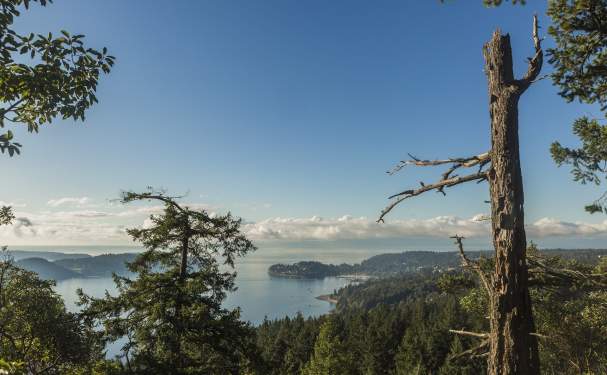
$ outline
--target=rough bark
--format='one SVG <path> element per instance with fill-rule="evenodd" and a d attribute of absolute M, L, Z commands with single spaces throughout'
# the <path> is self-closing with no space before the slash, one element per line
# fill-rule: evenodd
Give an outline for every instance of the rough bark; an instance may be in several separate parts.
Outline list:
<path fill-rule="evenodd" d="M 528 274 L 526 260 L 526 238 L 524 225 L 523 194 L 523 184 L 520 164 L 518 130 L 518 102 L 521 95 L 537 75 L 541 66 L 541 48 L 540 53 L 539 66 L 532 67 L 538 71 L 521 80 L 515 80 L 513 73 L 512 55 L 509 35 L 502 35 L 498 29 L 484 48 L 485 68 L 488 79 L 491 123 L 491 167 L 488 173 L 490 191 L 493 245 L 495 249 L 495 269 L 492 281 L 492 292 L 490 296 L 490 348 L 488 362 L 488 373 L 492 375 L 539 374 L 538 344 L 535 336 L 529 335 L 535 330 L 528 287 Z"/>

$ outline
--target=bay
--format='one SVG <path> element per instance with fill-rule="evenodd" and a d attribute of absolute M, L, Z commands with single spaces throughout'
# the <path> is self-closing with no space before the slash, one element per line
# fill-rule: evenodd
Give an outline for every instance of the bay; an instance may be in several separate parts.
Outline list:
<path fill-rule="evenodd" d="M 316 299 L 318 295 L 329 294 L 350 282 L 344 278 L 302 279 L 278 278 L 269 276 L 267 270 L 270 265 L 277 263 L 291 263 L 303 260 L 315 260 L 327 263 L 355 263 L 377 254 L 378 251 L 338 249 L 289 249 L 263 248 L 238 260 L 236 264 L 237 277 L 236 282 L 237 290 L 229 294 L 223 305 L 227 308 L 240 308 L 242 319 L 256 325 L 261 323 L 265 318 L 276 319 L 300 313 L 305 316 L 318 316 L 330 312 L 333 306 L 327 302 Z M 76 290 L 81 287 L 85 293 L 100 298 L 107 291 L 111 294 L 116 293 L 112 278 L 75 278 L 57 282 L 56 291 L 64 298 L 67 308 L 71 311 L 78 311 Z M 70 247 L 69 249 L 53 248 L 52 251 L 60 251 L 74 253 L 80 252 L 95 255 L 102 253 L 129 251 L 115 249 L 82 247 Z"/>
<path fill-rule="evenodd" d="M 318 295 L 328 294 L 348 284 L 349 280 L 343 278 L 305 279 L 279 278 L 269 276 L 267 272 L 270 265 L 277 263 L 292 263 L 305 260 L 315 260 L 320 262 L 337 264 L 346 263 L 356 263 L 380 253 L 376 250 L 332 248 L 316 248 L 313 243 L 309 248 L 269 248 L 263 247 L 244 257 L 237 259 L 236 266 L 237 275 L 236 282 L 237 290 L 228 294 L 224 306 L 229 309 L 240 308 L 241 318 L 255 325 L 262 323 L 264 319 L 277 319 L 301 313 L 304 317 L 319 316 L 330 312 L 333 306 L 327 302 L 316 299 Z M 116 291 L 112 278 L 74 278 L 57 282 L 55 289 L 64 299 L 68 310 L 75 312 L 79 310 L 76 290 L 80 288 L 87 294 L 96 297 L 101 297 L 107 292 L 113 295 Z M 14 250 L 37 251 L 97 255 L 112 253 L 139 252 L 141 248 L 129 247 L 85 246 L 29 246 L 25 247 L 10 247 Z M 118 354 L 125 340 L 119 340 L 106 346 L 106 355 L 110 358 Z"/>

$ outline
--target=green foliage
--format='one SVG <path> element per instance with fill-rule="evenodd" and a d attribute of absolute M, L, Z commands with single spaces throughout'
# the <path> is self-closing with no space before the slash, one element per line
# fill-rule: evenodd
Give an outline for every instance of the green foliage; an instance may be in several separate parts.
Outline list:
<path fill-rule="evenodd" d="M 5 361 L 4 359 L 0 358 L 0 374 L 5 375 L 22 374 L 23 372 L 23 363 L 19 362 L 13 362 Z"/>
<path fill-rule="evenodd" d="M 280 320 L 274 321 L 265 320 L 256 330 L 257 343 L 262 361 L 258 374 L 269 375 L 276 375 L 280 374 L 291 375 L 299 375 L 303 367 L 308 361 L 315 343 L 319 330 L 324 318 L 311 318 L 305 319 L 299 314 L 293 318 L 286 317 Z"/>
<path fill-rule="evenodd" d="M 363 309 L 367 310 L 375 307 L 381 304 L 387 304 L 391 305 L 418 298 L 438 291 L 437 283 L 436 279 L 438 276 L 434 274 L 408 274 L 402 276 L 369 281 L 358 284 L 351 284 L 343 288 L 339 292 L 338 296 L 337 311 L 343 311 L 349 309 Z"/>
<path fill-rule="evenodd" d="M 578 119 L 574 122 L 573 129 L 574 134 L 581 140 L 582 144 L 580 148 L 574 149 L 564 147 L 558 142 L 553 143 L 550 150 L 553 158 L 559 166 L 565 164 L 571 166 L 574 180 L 584 184 L 589 183 L 600 184 L 601 180 L 599 174 L 605 174 L 607 165 L 607 126 L 600 124 L 598 120 L 583 117 Z M 605 195 L 586 207 L 586 211 L 592 213 L 601 212 L 605 212 Z"/>
<path fill-rule="evenodd" d="M 607 258 L 602 258 L 596 266 L 558 258 L 543 259 L 546 269 L 535 277 L 532 295 L 534 305 L 537 330 L 544 335 L 540 339 L 540 355 L 544 371 L 549 374 L 584 374 L 595 375 L 607 373 L 607 302 L 607 275 L 604 271 L 607 266 Z"/>
<path fill-rule="evenodd" d="M 86 47 L 83 41 L 84 35 L 73 35 L 62 29 L 59 36 L 35 34 L 18 34 L 12 27 L 16 17 L 21 15 L 22 7 L 28 9 L 31 2 L 36 2 L 45 7 L 51 0 L 0 0 L 0 100 L 4 105 L 0 110 L 0 129 L 8 123 L 20 123 L 26 125 L 29 132 L 38 132 L 40 125 L 51 123 L 57 117 L 64 119 L 84 120 L 86 110 L 97 101 L 95 94 L 99 78 L 101 73 L 109 73 L 115 58 L 107 53 L 106 47 L 99 51 Z M 20 153 L 21 144 L 13 141 L 13 134 L 10 130 L 0 136 L 0 151 L 11 156 Z"/>
<path fill-rule="evenodd" d="M 313 353 L 310 360 L 300 373 L 303 375 L 346 375 L 351 374 L 349 369 L 352 364 L 352 358 L 350 358 L 347 348 L 344 344 L 342 337 L 340 336 L 343 331 L 338 325 L 340 321 L 329 318 L 323 324 L 320 328 L 320 331 L 315 343 Z"/>
<path fill-rule="evenodd" d="M 102 355 L 100 344 L 95 334 L 80 321 L 77 315 L 67 312 L 62 299 L 53 290 L 53 282 L 41 280 L 33 273 L 14 266 L 6 255 L 0 265 L 0 368 L 11 374 L 27 373 L 32 374 L 44 373 L 49 374 L 72 374 L 83 373 L 89 370 L 91 366 L 101 359 Z"/>
<path fill-rule="evenodd" d="M 603 111 L 607 109 L 607 21 L 607 0 L 550 0 L 547 13 L 553 21 L 547 32 L 554 38 L 556 46 L 548 50 L 549 61 L 555 69 L 552 75 L 553 83 L 560 88 L 559 94 L 568 101 L 578 100 L 584 103 L 598 103 Z M 564 147 L 558 142 L 553 143 L 550 150 L 553 158 L 559 166 L 565 164 L 571 166 L 574 180 L 582 183 L 591 182 L 600 184 L 599 174 L 604 174 L 607 160 L 607 131 L 605 125 L 601 125 L 598 120 L 583 117 L 576 120 L 573 125 L 573 132 L 581 139 L 582 147 L 575 149 Z M 584 208 L 590 213 L 605 212 L 604 196 Z"/>
<path fill-rule="evenodd" d="M 549 252 L 541 252 L 532 242 L 527 251 L 530 278 L 529 282 L 533 304 L 536 333 L 539 334 L 540 354 L 543 373 L 550 374 L 582 374 L 595 375 L 607 373 L 607 322 L 604 317 L 607 316 L 607 293 L 605 289 L 607 285 L 607 258 L 594 255 L 592 262 L 585 256 L 580 257 L 584 262 L 573 259 L 566 259 L 560 256 L 548 256 Z M 488 295 L 482 287 L 474 287 L 463 294 L 458 301 L 468 317 L 474 321 L 482 320 L 488 314 Z"/>
<path fill-rule="evenodd" d="M 458 369 L 463 374 L 482 374 L 485 366 L 483 360 L 450 360 L 448 356 L 453 346 L 461 344 L 463 351 L 474 343 L 466 338 L 454 343 L 456 337 L 447 330 L 451 328 L 478 330 L 483 330 L 484 318 L 476 320 L 466 317 L 455 297 L 439 292 L 436 286 L 428 287 L 439 279 L 435 274 L 417 277 L 405 277 L 374 280 L 361 284 L 360 289 L 345 288 L 338 292 L 339 298 L 347 298 L 351 301 L 336 313 L 319 318 L 304 319 L 300 316 L 294 319 L 286 318 L 272 322 L 266 321 L 257 329 L 257 341 L 264 367 L 257 373 L 265 375 L 293 374 L 307 373 L 328 373 L 362 375 L 415 374 L 416 366 L 420 365 L 420 374 L 445 372 L 449 369 Z M 365 302 L 373 292 L 386 290 L 386 303 L 379 302 L 372 304 Z M 389 292 L 398 288 L 408 291 L 401 294 Z M 400 301 L 395 298 L 396 294 L 401 296 Z M 373 284 L 384 285 L 375 288 Z"/>
<path fill-rule="evenodd" d="M 412 321 L 416 322 L 406 332 L 399 347 L 395 360 L 396 368 L 395 374 L 401 375 L 410 374 L 436 374 L 440 372 L 445 373 L 448 369 L 462 374 L 484 374 L 484 363 L 480 361 L 472 361 L 466 358 L 458 361 L 450 360 L 449 354 L 453 354 L 454 346 L 464 349 L 461 340 L 447 330 L 470 325 L 454 297 L 447 297 L 443 299 L 442 308 L 438 309 L 430 304 L 417 301 L 413 308 L 413 316 Z"/>
<path fill-rule="evenodd" d="M 0 226 L 2 225 L 6 225 L 10 224 L 15 217 L 10 206 L 3 206 L 1 207 L 0 208 Z"/>
<path fill-rule="evenodd" d="M 123 203 L 144 200 L 160 201 L 165 205 L 162 215 L 151 215 L 151 226 L 127 230 L 133 239 L 141 243 L 147 249 L 128 264 L 129 270 L 136 274 L 136 278 L 114 276 L 119 295 L 96 299 L 81 294 L 81 302 L 85 307 L 84 314 L 92 325 L 101 325 L 106 339 L 111 342 L 126 337 L 121 356 L 129 373 L 149 373 L 152 369 L 157 373 L 186 374 L 236 374 L 249 364 L 246 356 L 253 355 L 253 343 L 251 327 L 239 320 L 239 310 L 226 310 L 221 305 L 228 291 L 234 290 L 235 274 L 232 270 L 235 258 L 256 249 L 240 231 L 241 221 L 229 215 L 211 215 L 206 212 L 179 205 L 173 197 L 151 190 L 144 193 L 127 192 L 123 196 Z"/>
<path fill-rule="evenodd" d="M 554 66 L 555 70 L 552 75 L 554 83 L 561 89 L 560 95 L 569 101 L 576 99 L 586 103 L 599 103 L 603 109 L 607 109 L 607 24 L 607 0 L 550 0 L 547 13 L 552 18 L 552 24 L 547 31 L 555 40 L 556 46 L 548 50 L 549 61 Z"/>

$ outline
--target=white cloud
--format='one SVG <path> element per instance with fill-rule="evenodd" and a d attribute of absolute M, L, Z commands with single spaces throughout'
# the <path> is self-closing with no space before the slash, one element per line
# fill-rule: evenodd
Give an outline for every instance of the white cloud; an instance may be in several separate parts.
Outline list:
<path fill-rule="evenodd" d="M 261 240 L 286 240 L 291 241 L 314 240 L 348 240 L 413 237 L 446 238 L 457 234 L 467 237 L 486 237 L 490 235 L 490 222 L 485 215 L 476 215 L 471 218 L 462 218 L 454 216 L 442 216 L 426 219 L 411 219 L 388 221 L 382 225 L 364 217 L 354 218 L 350 216 L 328 219 L 315 216 L 308 218 L 272 218 L 254 223 L 244 224 L 244 230 L 252 239 Z M 607 236 L 607 221 L 597 224 L 578 222 L 574 223 L 548 218 L 544 218 L 526 226 L 529 236 L 540 238 L 562 236 Z"/>
<path fill-rule="evenodd" d="M 131 238 L 125 233 L 125 228 L 138 227 L 142 225 L 150 225 L 149 216 L 155 214 L 160 214 L 164 209 L 164 205 L 127 206 L 114 206 L 109 202 L 105 205 L 92 205 L 89 198 L 68 198 L 51 199 L 48 203 L 53 209 L 26 212 L 18 210 L 14 213 L 17 217 L 10 226 L 0 226 L 0 244 L 25 245 L 50 245 L 65 244 L 88 245 L 103 244 L 131 244 Z M 200 203 L 183 203 L 194 209 L 208 209 L 212 206 Z M 75 205 L 74 209 L 68 208 Z"/>
<path fill-rule="evenodd" d="M 28 206 L 24 203 L 16 202 L 11 202 L 1 201 L 0 199 L 0 206 L 9 206 L 15 208 L 22 208 Z"/>
<path fill-rule="evenodd" d="M 64 205 L 72 205 L 81 206 L 86 204 L 90 202 L 90 198 L 86 197 L 62 197 L 64 198 L 52 199 L 47 202 L 47 206 L 54 207 L 58 207 Z"/>
<path fill-rule="evenodd" d="M 531 236 L 541 237 L 562 236 L 598 236 L 607 234 L 607 220 L 599 223 L 568 222 L 559 220 L 552 218 L 543 218 L 527 226 L 527 230 Z"/>
<path fill-rule="evenodd" d="M 489 234 L 489 223 L 481 221 L 477 221 L 477 217 L 467 219 L 451 216 L 441 216 L 429 219 L 413 219 L 389 221 L 383 224 L 379 224 L 374 221 L 364 217 L 355 218 L 350 216 L 326 219 L 316 216 L 309 218 L 273 218 L 254 223 L 246 224 L 244 228 L 245 232 L 254 239 L 267 240 L 330 240 L 353 239 L 392 238 L 411 236 L 432 237 L 447 237 L 456 234 L 471 237 L 483 236 Z"/>
<path fill-rule="evenodd" d="M 35 212 L 24 212 L 17 210 L 13 225 L 0 227 L 0 243 L 17 244 L 90 244 L 131 243 L 125 232 L 125 228 L 136 227 L 148 228 L 151 223 L 148 216 L 162 213 L 164 206 L 155 204 L 140 206 L 123 206 L 119 208 L 108 203 L 105 207 L 90 206 L 88 197 L 74 198 L 67 197 L 48 201 L 48 205 L 54 208 L 66 206 L 63 210 L 46 210 Z M 456 234 L 471 238 L 480 238 L 489 239 L 491 224 L 486 215 L 479 214 L 468 218 L 453 216 L 441 216 L 424 219 L 389 220 L 385 223 L 377 224 L 373 218 L 345 216 L 334 218 L 326 218 L 315 216 L 304 218 L 287 218 L 277 217 L 243 224 L 243 231 L 253 240 L 275 241 L 336 240 L 366 240 L 415 237 L 416 238 L 447 238 Z M 607 220 L 601 223 L 569 222 L 553 218 L 543 218 L 527 225 L 527 233 L 530 238 L 607 238 Z M 183 204 L 192 208 L 209 210 L 209 215 L 215 215 L 210 205 L 199 203 Z M 69 205 L 81 206 L 81 209 L 67 209 Z"/>

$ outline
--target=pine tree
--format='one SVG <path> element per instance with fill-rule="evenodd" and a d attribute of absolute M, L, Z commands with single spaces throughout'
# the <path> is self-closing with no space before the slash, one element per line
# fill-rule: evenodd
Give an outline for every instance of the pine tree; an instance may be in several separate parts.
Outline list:
<path fill-rule="evenodd" d="M 349 367 L 351 362 L 347 355 L 347 350 L 340 336 L 340 330 L 338 325 L 334 318 L 329 318 L 323 324 L 320 329 L 319 335 L 315 343 L 313 355 L 302 371 L 302 375 L 350 375 Z"/>
<path fill-rule="evenodd" d="M 236 258 L 254 250 L 254 246 L 240 231 L 241 221 L 229 215 L 211 215 L 203 210 L 195 210 L 177 203 L 175 198 L 151 190 L 143 193 L 123 193 L 122 202 L 154 201 L 164 203 L 163 214 L 150 216 L 151 223 L 148 227 L 128 229 L 128 234 L 146 248 L 127 268 L 136 274 L 134 279 L 114 276 L 119 295 L 96 299 L 80 294 L 85 308 L 84 313 L 93 323 L 102 324 L 107 340 L 114 341 L 124 337 L 128 340 L 122 349 L 123 360 L 130 373 L 197 374 L 237 374 L 246 363 L 246 355 L 252 351 L 251 328 L 239 320 L 239 310 L 225 310 L 221 304 L 227 292 L 234 289 L 235 274 L 232 270 Z"/>

